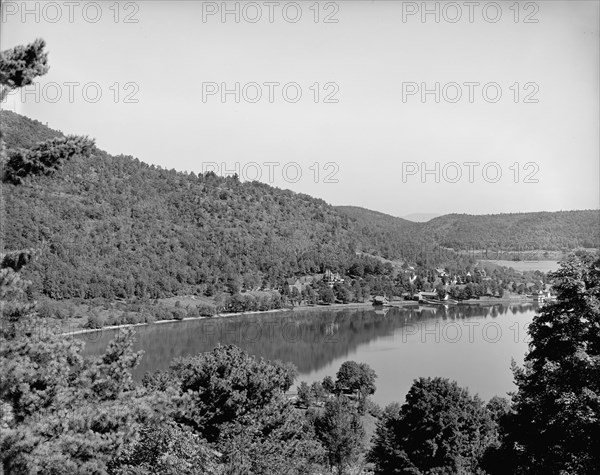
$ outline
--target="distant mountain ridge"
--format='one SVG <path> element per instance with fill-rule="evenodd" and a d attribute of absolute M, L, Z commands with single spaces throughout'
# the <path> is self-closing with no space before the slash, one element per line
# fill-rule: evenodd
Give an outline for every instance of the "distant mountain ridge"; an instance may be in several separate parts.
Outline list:
<path fill-rule="evenodd" d="M 524 250 L 528 249 L 553 250 L 580 248 L 598 248 L 600 231 L 600 210 L 578 210 L 576 211 L 536 212 L 481 215 L 451 214 L 432 219 L 424 225 L 423 232 L 431 235 L 435 241 L 441 245 L 457 249 L 465 249 L 472 248 L 479 249 L 495 245 L 502 246 L 507 249 Z"/>
<path fill-rule="evenodd" d="M 583 248 L 598 248 L 600 239 L 600 210 L 576 210 L 572 211 L 512 213 L 483 215 L 451 214 L 440 216 L 425 222 L 415 222 L 358 207 L 338 206 L 338 210 L 356 222 L 368 226 L 387 226 L 389 230 L 405 235 L 411 235 L 411 242 L 416 240 L 454 249 L 483 249 L 494 246 L 502 247 L 506 250 L 525 250 L 529 249 L 552 250 Z"/>
<path fill-rule="evenodd" d="M 322 272 L 327 269 L 345 273 L 355 262 L 358 251 L 390 259 L 400 258 L 411 261 L 418 258 L 418 247 L 440 245 L 459 248 L 466 242 L 484 244 L 496 239 L 516 246 L 535 238 L 551 249 L 589 247 L 598 242 L 598 211 L 582 211 L 485 216 L 449 215 L 418 223 L 357 207 L 333 207 L 322 200 L 256 182 L 242 183 L 232 177 L 223 178 L 211 173 L 201 175 L 180 172 L 146 164 L 130 156 L 113 156 L 96 148 L 90 158 L 74 158 L 52 177 L 35 177 L 19 187 L 3 183 L 6 215 L 1 231 L 6 249 L 41 247 L 45 252 L 25 271 L 37 291 L 54 298 L 124 297 L 146 295 L 154 297 L 199 293 L 207 295 L 222 290 L 276 286 L 290 276 Z M 30 147 L 38 142 L 63 135 L 39 122 L 4 110 L 0 115 L 0 125 L 8 148 Z"/>

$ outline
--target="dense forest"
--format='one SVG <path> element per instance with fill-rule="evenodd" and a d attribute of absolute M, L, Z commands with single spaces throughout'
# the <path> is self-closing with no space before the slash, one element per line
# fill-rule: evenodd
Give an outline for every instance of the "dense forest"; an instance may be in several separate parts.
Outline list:
<path fill-rule="evenodd" d="M 355 256 L 353 235 L 348 229 L 348 220 L 323 201 L 257 183 L 240 183 L 235 177 L 221 178 L 213 174 L 201 175 L 187 174 L 148 165 L 130 157 L 113 157 L 95 148 L 90 156 L 74 158 L 52 177 L 35 177 L 24 186 L 5 185 L 7 220 L 12 225 L 3 229 L 6 248 L 43 247 L 43 256 L 31 267 L 29 275 L 44 294 L 56 298 L 81 297 L 127 297 L 132 295 L 158 297 L 184 293 L 210 294 L 214 290 L 235 291 L 242 288 L 270 287 L 294 274 L 322 272 L 324 268 L 340 269 Z M 47 128 L 15 114 L 3 112 L 2 119 L 8 149 L 30 145 L 50 135 Z"/>
<path fill-rule="evenodd" d="M 288 277 L 323 272 L 327 269 L 345 274 L 354 266 L 377 267 L 370 256 L 407 260 L 429 268 L 467 262 L 451 252 L 437 253 L 431 250 L 441 245 L 459 248 L 467 242 L 483 246 L 502 241 L 514 245 L 529 243 L 535 236 L 542 236 L 548 248 L 589 246 L 598 240 L 598 212 L 592 211 L 486 216 L 454 215 L 435 219 L 427 223 L 415 223 L 359 208 L 335 208 L 321 200 L 255 182 L 242 183 L 237 178 L 179 172 L 147 164 L 130 156 L 112 156 L 94 146 L 91 154 L 77 154 L 50 177 L 43 174 L 29 178 L 19 187 L 5 176 L 4 191 L 7 221 L 1 226 L 5 249 L 41 248 L 41 254 L 24 274 L 34 282 L 32 292 L 54 298 L 156 298 L 187 294 L 211 296 L 219 292 L 235 293 L 245 289 L 279 288 Z M 3 110 L 0 119 L 9 155 L 14 156 L 24 149 L 34 149 L 39 142 L 65 137 L 37 121 Z"/>
<path fill-rule="evenodd" d="M 425 243 L 420 246 L 434 246 L 459 250 L 477 250 L 494 249 L 506 251 L 572 250 L 578 248 L 598 248 L 600 241 L 600 213 L 596 210 L 587 210 L 547 212 L 515 213 L 484 215 L 452 214 L 438 217 L 423 223 L 414 222 L 358 207 L 343 206 L 335 208 L 350 218 L 352 224 L 360 226 L 363 234 L 371 237 L 372 242 L 391 255 L 414 246 L 414 242 Z"/>
<path fill-rule="evenodd" d="M 600 232 L 600 213 L 596 210 L 580 210 L 574 211 L 518 213 L 477 216 L 462 214 L 454 214 L 438 217 L 424 224 L 423 232 L 431 236 L 440 245 L 458 249 L 484 249 L 492 247 L 521 251 L 534 250 L 571 250 L 578 247 L 589 248 L 598 248 Z"/>

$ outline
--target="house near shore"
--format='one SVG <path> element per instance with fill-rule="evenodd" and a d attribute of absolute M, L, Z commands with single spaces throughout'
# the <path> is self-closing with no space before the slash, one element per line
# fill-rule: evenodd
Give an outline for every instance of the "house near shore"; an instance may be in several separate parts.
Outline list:
<path fill-rule="evenodd" d="M 286 280 L 286 284 L 291 294 L 293 290 L 295 288 L 300 294 L 302 291 L 302 285 L 299 278 L 289 278 L 287 279 Z"/>
<path fill-rule="evenodd" d="M 541 290 L 533 297 L 537 297 L 538 302 L 542 302 L 555 301 L 558 297 L 552 293 L 551 288 L 546 288 L 545 290 Z"/>
<path fill-rule="evenodd" d="M 425 300 L 439 300 L 439 298 L 438 293 L 434 291 L 434 292 L 421 291 L 414 295 L 414 298 L 421 302 Z"/>
<path fill-rule="evenodd" d="M 497 290 L 492 290 L 492 287 L 488 286 L 486 286 L 484 293 L 485 296 L 488 297 L 501 297 L 500 292 Z"/>
<path fill-rule="evenodd" d="M 318 282 L 323 281 L 331 288 L 337 283 L 344 283 L 344 278 L 339 273 L 335 273 L 328 269 L 327 269 L 324 274 L 304 275 L 305 276 L 286 278 L 285 284 L 290 292 L 292 294 L 293 289 L 297 289 L 298 293 L 302 293 L 306 289 L 313 286 Z"/>
<path fill-rule="evenodd" d="M 327 284 L 331 287 L 333 287 L 335 283 L 342 283 L 345 281 L 344 280 L 339 273 L 334 273 L 328 269 L 327 269 L 324 274 L 323 278 Z"/>
<path fill-rule="evenodd" d="M 372 300 L 373 305 L 388 305 L 389 303 L 389 299 L 388 299 L 384 296 L 375 296 Z"/>
<path fill-rule="evenodd" d="M 314 275 L 307 275 L 298 277 L 294 277 L 286 279 L 286 284 L 290 292 L 291 293 L 295 287 L 300 294 L 307 288 L 324 279 L 324 274 L 316 274 Z"/>
<path fill-rule="evenodd" d="M 554 294 L 554 292 L 552 284 L 546 283 L 548 284 L 544 284 L 544 289 L 542 290 L 546 293 L 550 293 L 548 294 L 552 295 Z"/>
<path fill-rule="evenodd" d="M 314 275 L 308 275 L 300 277 L 300 283 L 305 286 L 307 285 L 311 285 L 321 280 L 322 280 L 323 276 L 322 274 L 316 274 Z"/>

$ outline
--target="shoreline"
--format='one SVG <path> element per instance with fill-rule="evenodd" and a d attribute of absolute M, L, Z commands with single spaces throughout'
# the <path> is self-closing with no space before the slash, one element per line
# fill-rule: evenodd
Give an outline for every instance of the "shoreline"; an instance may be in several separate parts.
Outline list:
<path fill-rule="evenodd" d="M 120 329 L 188 321 L 205 320 L 210 320 L 222 318 L 229 318 L 237 316 L 278 313 L 304 311 L 321 311 L 345 309 L 378 308 L 373 306 L 372 302 L 364 302 L 360 303 L 337 304 L 323 305 L 301 305 L 289 308 L 274 309 L 265 311 L 233 312 L 218 313 L 213 316 L 187 317 L 180 320 L 176 319 L 160 320 L 153 322 L 105 326 L 101 328 L 91 329 L 81 328 L 81 329 L 60 333 L 61 336 L 74 336 L 99 332 L 107 330 L 111 331 Z M 531 303 L 535 303 L 535 300 L 525 298 L 521 299 L 516 299 L 505 299 L 467 300 L 459 302 L 456 306 L 465 305 L 483 305 L 513 303 L 514 304 Z M 393 301 L 385 307 L 402 308 L 423 305 L 418 302 L 411 300 Z"/>
<path fill-rule="evenodd" d="M 459 302 L 458 305 L 466 305 L 487 304 L 500 303 L 498 304 L 505 303 L 535 303 L 538 301 L 531 298 L 487 298 L 483 299 L 470 299 Z"/>
<path fill-rule="evenodd" d="M 175 323 L 177 322 L 203 320 L 205 319 L 210 320 L 221 318 L 226 318 L 243 315 L 279 313 L 293 311 L 293 309 L 285 308 L 280 309 L 275 309 L 263 311 L 240 312 L 238 313 L 231 312 L 223 313 L 219 313 L 212 316 L 186 317 L 182 319 L 175 319 L 159 320 L 149 323 L 124 324 L 122 325 L 112 325 L 94 329 L 83 329 L 75 330 L 59 334 L 62 336 L 71 336 L 99 332 L 106 330 L 116 330 L 124 328 L 147 326 L 159 324 Z"/>
<path fill-rule="evenodd" d="M 326 305 L 300 306 L 262 311 L 234 312 L 229 312 L 219 313 L 212 316 L 186 317 L 180 320 L 178 319 L 158 320 L 151 323 L 143 323 L 129 324 L 105 326 L 101 328 L 91 329 L 82 329 L 61 333 L 60 336 L 70 336 L 100 332 L 107 330 L 116 330 L 124 328 L 136 327 L 179 322 L 188 321 L 205 320 L 203 319 L 211 320 L 221 318 L 229 318 L 237 316 L 264 314 L 317 310 L 319 311 L 341 309 L 347 309 L 373 307 L 372 303 L 363 303 L 337 304 Z"/>

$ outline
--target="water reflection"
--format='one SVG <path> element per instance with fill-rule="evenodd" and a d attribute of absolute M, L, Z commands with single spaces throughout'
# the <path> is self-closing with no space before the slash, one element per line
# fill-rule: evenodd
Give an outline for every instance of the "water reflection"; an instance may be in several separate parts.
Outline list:
<path fill-rule="evenodd" d="M 276 359 L 294 362 L 300 373 L 300 378 L 310 382 L 327 374 L 334 375 L 342 361 L 352 359 L 369 363 L 379 375 L 376 399 L 383 403 L 403 399 L 396 395 L 408 389 L 413 378 L 423 375 L 460 376 L 476 391 L 486 396 L 511 390 L 511 374 L 502 372 L 501 383 L 489 385 L 485 380 L 499 377 L 494 370 L 498 361 L 507 369 L 512 356 L 520 361 L 527 347 L 525 330 L 535 311 L 535 304 L 520 305 L 468 306 L 420 306 L 379 310 L 359 309 L 275 313 L 150 325 L 138 328 L 135 348 L 145 352 L 140 365 L 134 372 L 134 377 L 139 380 L 146 371 L 165 370 L 174 358 L 209 351 L 217 345 L 235 344 L 252 354 L 272 360 Z M 85 354 L 100 354 L 115 335 L 116 330 L 77 336 L 86 342 Z M 477 368 L 465 361 L 474 358 L 488 367 Z M 399 367 L 405 367 L 403 374 L 398 374 Z M 451 370 L 460 367 L 461 371 Z"/>

